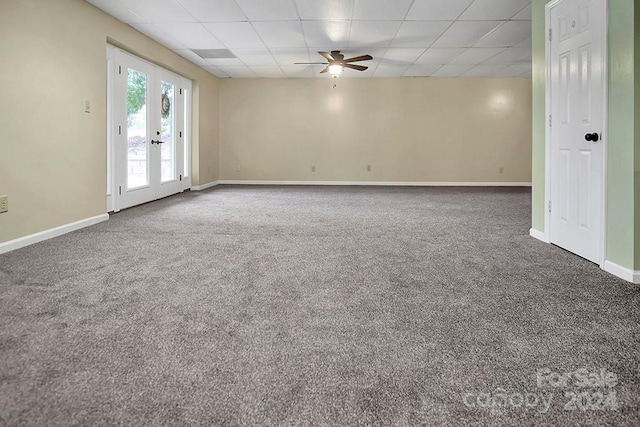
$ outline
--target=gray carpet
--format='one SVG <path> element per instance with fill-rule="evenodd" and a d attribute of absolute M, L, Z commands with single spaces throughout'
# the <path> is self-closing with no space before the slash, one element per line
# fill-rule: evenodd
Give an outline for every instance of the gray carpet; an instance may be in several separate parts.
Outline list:
<path fill-rule="evenodd" d="M 466 188 L 219 187 L 199 193 L 186 193 L 118 213 L 104 223 L 0 256 L 0 425 L 280 425 L 303 424 L 338 425 L 640 425 L 640 288 L 609 275 L 583 259 L 530 237 L 530 189 Z"/>

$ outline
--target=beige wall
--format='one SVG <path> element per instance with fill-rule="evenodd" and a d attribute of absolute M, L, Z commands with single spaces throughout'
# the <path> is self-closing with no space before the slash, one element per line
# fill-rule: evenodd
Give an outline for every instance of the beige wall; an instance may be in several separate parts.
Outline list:
<path fill-rule="evenodd" d="M 531 182 L 531 79 L 446 79 L 424 78 L 364 79 L 340 78 L 336 82 L 338 88 L 332 88 L 334 81 L 329 79 L 224 79 L 220 81 L 220 180 L 264 180 L 454 182 Z M 366 165 L 371 165 L 371 172 L 367 172 Z"/>
<path fill-rule="evenodd" d="M 105 61 L 107 40 L 140 56 L 194 80 L 194 148 L 193 177 L 195 185 L 217 180 L 217 101 L 218 79 L 132 29 L 81 0 L 0 0 L 0 79 L 3 88 L 0 109 L 0 195 L 9 195 L 9 213 L 0 214 L 0 242 L 6 241 L 101 214 L 106 213 L 106 72 Z M 92 107 L 91 114 L 84 113 L 84 100 L 90 100 Z"/>

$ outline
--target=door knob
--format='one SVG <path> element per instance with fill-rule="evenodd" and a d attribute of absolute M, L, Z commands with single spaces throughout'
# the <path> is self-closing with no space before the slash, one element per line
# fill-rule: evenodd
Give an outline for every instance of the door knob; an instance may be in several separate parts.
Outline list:
<path fill-rule="evenodd" d="M 598 133 L 587 133 L 585 136 L 585 140 L 591 142 L 596 142 L 599 140 L 599 136 Z"/>

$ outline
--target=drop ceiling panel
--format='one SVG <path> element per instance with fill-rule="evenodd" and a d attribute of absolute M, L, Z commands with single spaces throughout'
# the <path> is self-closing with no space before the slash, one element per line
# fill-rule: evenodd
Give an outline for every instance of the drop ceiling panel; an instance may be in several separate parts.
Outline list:
<path fill-rule="evenodd" d="M 177 0 L 192 16 L 196 17 L 199 22 L 240 22 L 246 20 L 246 16 L 238 6 L 234 0 Z"/>
<path fill-rule="evenodd" d="M 167 47 L 174 50 L 179 49 L 186 49 L 188 47 L 179 42 L 174 38 L 169 36 L 162 30 L 152 24 L 129 24 L 137 30 Z"/>
<path fill-rule="evenodd" d="M 338 45 L 347 46 L 349 36 L 350 26 L 348 21 L 303 21 L 302 25 L 306 41 L 308 47 L 316 47 L 325 50 L 330 50 Z"/>
<path fill-rule="evenodd" d="M 450 26 L 440 38 L 433 43 L 432 47 L 471 47 L 481 38 L 497 27 L 502 22 L 496 21 L 456 21 Z"/>
<path fill-rule="evenodd" d="M 197 22 L 197 19 L 187 11 L 184 7 L 173 0 L 119 0 L 121 4 L 142 18 L 146 23 L 183 22 Z"/>
<path fill-rule="evenodd" d="M 434 77 L 459 77 L 473 67 L 472 65 L 450 64 L 448 65 L 444 65 L 431 75 Z"/>
<path fill-rule="evenodd" d="M 232 49 L 232 52 L 246 65 L 250 66 L 254 65 L 265 66 L 278 66 L 275 60 L 269 51 L 265 49 Z"/>
<path fill-rule="evenodd" d="M 304 20 L 346 20 L 351 19 L 352 16 L 354 0 L 295 0 L 300 18 Z"/>
<path fill-rule="evenodd" d="M 422 47 L 429 46 L 448 28 L 451 23 L 444 21 L 406 21 L 401 24 L 400 28 L 391 44 L 394 47 Z"/>
<path fill-rule="evenodd" d="M 436 20 L 452 21 L 457 19 L 464 10 L 471 4 L 472 0 L 448 0 L 444 1 L 436 0 L 415 0 L 415 1 L 408 14 L 406 19 L 411 20 L 419 20 L 423 21 Z"/>
<path fill-rule="evenodd" d="M 202 25 L 221 42 L 228 48 L 256 48 L 258 47 L 265 48 L 264 44 L 249 22 L 235 22 L 231 23 L 206 23 Z"/>
<path fill-rule="evenodd" d="M 273 0 L 269 1 L 261 0 L 236 0 L 242 10 L 249 20 L 254 21 L 274 21 L 297 20 L 298 16 L 295 6 L 294 0 Z"/>
<path fill-rule="evenodd" d="M 513 46 L 525 40 L 531 36 L 531 25 L 530 21 L 507 21 L 479 41 L 475 46 L 478 47 L 508 47 Z"/>
<path fill-rule="evenodd" d="M 468 48 L 458 56 L 451 61 L 450 60 L 450 64 L 467 64 L 472 65 L 481 63 L 498 54 L 505 50 L 503 48 Z"/>
<path fill-rule="evenodd" d="M 226 47 L 221 43 L 200 23 L 163 23 L 159 28 L 168 36 L 190 49 L 220 49 Z"/>
<path fill-rule="evenodd" d="M 416 64 L 438 64 L 443 65 L 448 63 L 465 51 L 465 48 L 429 48 L 416 60 Z"/>
<path fill-rule="evenodd" d="M 349 35 L 349 47 L 382 47 L 389 46 L 399 28 L 401 23 L 398 21 L 353 21 L 351 27 Z"/>
<path fill-rule="evenodd" d="M 475 0 L 459 19 L 464 20 L 502 20 L 511 18 L 518 12 L 528 4 L 530 4 L 530 0 Z"/>
<path fill-rule="evenodd" d="M 342 78 L 421 76 L 528 76 L 531 71 L 531 0 L 86 0 L 217 76 L 246 77 L 254 76 L 271 77 L 284 76 L 330 78 L 327 74 L 317 75 L 324 66 L 293 66 L 294 62 L 323 62 L 317 51 L 341 50 L 346 57 L 370 54 L 375 59 L 360 63 L 371 68 L 363 73 L 346 70 Z M 194 53 L 192 49 L 211 50 L 228 49 L 242 58 L 218 58 L 205 60 Z"/>
<path fill-rule="evenodd" d="M 253 23 L 255 29 L 266 45 L 270 48 L 286 48 L 284 47 L 300 48 L 307 47 L 301 24 L 296 21 L 275 21 L 271 22 L 257 22 Z"/>
<path fill-rule="evenodd" d="M 403 20 L 413 0 L 355 0 L 352 20 Z"/>

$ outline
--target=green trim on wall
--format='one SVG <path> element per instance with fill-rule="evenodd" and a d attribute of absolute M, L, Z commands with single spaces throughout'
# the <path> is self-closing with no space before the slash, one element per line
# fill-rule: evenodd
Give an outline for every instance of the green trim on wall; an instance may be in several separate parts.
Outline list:
<path fill-rule="evenodd" d="M 634 67 L 635 73 L 634 90 L 635 98 L 634 103 L 635 121 L 634 132 L 635 136 L 634 153 L 635 162 L 634 169 L 634 197 L 635 201 L 634 205 L 635 219 L 634 229 L 635 233 L 634 244 L 634 270 L 640 270 L 640 7 L 635 7 L 634 12 Z"/>
<path fill-rule="evenodd" d="M 545 225 L 545 107 L 545 34 L 545 6 L 548 0 L 532 0 L 532 128 L 532 228 L 544 233 Z"/>

